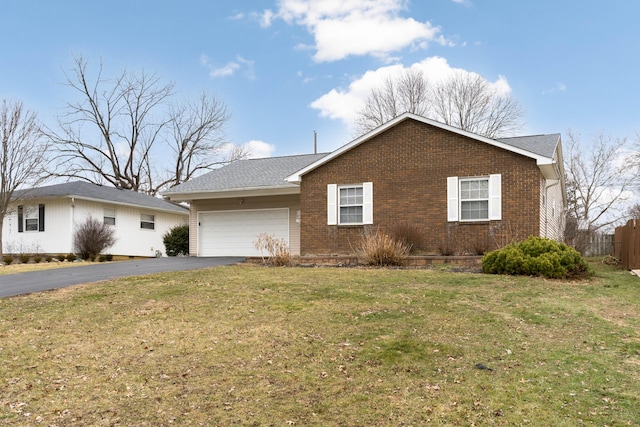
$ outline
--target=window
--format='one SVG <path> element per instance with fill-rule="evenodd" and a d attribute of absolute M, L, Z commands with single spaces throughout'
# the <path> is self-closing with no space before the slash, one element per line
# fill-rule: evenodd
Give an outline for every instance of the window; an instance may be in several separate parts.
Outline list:
<path fill-rule="evenodd" d="M 41 204 L 37 206 L 26 206 L 18 205 L 18 232 L 31 231 L 41 232 L 45 231 L 45 204 Z"/>
<path fill-rule="evenodd" d="M 464 179 L 460 180 L 460 220 L 464 221 L 485 220 L 489 219 L 489 178 L 482 178 L 480 179 Z"/>
<path fill-rule="evenodd" d="M 155 228 L 155 215 L 149 214 L 141 214 L 141 220 L 140 225 L 141 229 L 145 229 L 154 230 Z"/>
<path fill-rule="evenodd" d="M 497 174 L 486 177 L 479 177 L 465 178 L 451 177 L 447 178 L 448 216 L 448 222 L 466 222 L 496 220 L 502 220 L 501 197 L 501 175 Z"/>
<path fill-rule="evenodd" d="M 32 207 L 28 207 L 30 208 L 25 209 L 25 231 L 38 231 L 38 226 L 39 222 L 38 215 L 38 209 Z"/>
<path fill-rule="evenodd" d="M 112 208 L 104 208 L 104 215 L 103 213 L 104 220 L 104 224 L 107 225 L 111 225 L 115 226 L 116 224 L 116 210 Z"/>
<path fill-rule="evenodd" d="M 363 186 L 354 186 L 352 187 L 343 187 L 339 188 L 339 224 L 363 224 Z"/>
<path fill-rule="evenodd" d="M 328 204 L 327 202 L 328 225 L 352 225 L 373 224 L 373 185 L 370 181 L 362 184 L 338 186 L 337 184 L 329 184 L 327 190 Z"/>

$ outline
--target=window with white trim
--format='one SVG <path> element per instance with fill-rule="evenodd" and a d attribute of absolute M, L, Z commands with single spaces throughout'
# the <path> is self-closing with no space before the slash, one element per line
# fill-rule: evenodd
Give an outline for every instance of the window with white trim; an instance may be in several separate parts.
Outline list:
<path fill-rule="evenodd" d="M 466 222 L 496 220 L 502 220 L 501 197 L 501 175 L 496 174 L 486 177 L 471 177 L 467 178 L 451 177 L 447 178 L 448 216 L 448 222 Z"/>
<path fill-rule="evenodd" d="M 116 224 L 116 209 L 110 208 L 104 208 L 103 219 L 104 224 L 107 225 L 111 225 L 115 226 Z"/>
<path fill-rule="evenodd" d="M 466 221 L 489 220 L 489 178 L 480 178 L 468 179 L 460 179 L 460 221 Z"/>
<path fill-rule="evenodd" d="M 339 187 L 339 194 L 338 198 L 339 204 L 339 224 L 363 224 L 363 189 L 362 185 L 357 186 Z"/>
<path fill-rule="evenodd" d="M 361 184 L 345 185 L 329 184 L 327 188 L 327 211 L 328 225 L 354 225 L 373 224 L 373 185 L 370 181 Z"/>
<path fill-rule="evenodd" d="M 18 232 L 32 231 L 41 232 L 45 231 L 45 204 L 40 204 L 36 206 L 27 206 L 19 205 L 17 209 L 18 213 Z"/>
<path fill-rule="evenodd" d="M 30 206 L 25 208 L 24 212 L 25 224 L 25 231 L 38 231 L 39 219 L 39 214 L 38 216 L 39 211 L 37 207 Z"/>
<path fill-rule="evenodd" d="M 141 214 L 140 226 L 142 230 L 143 229 L 154 230 L 155 228 L 155 215 L 149 214 Z"/>

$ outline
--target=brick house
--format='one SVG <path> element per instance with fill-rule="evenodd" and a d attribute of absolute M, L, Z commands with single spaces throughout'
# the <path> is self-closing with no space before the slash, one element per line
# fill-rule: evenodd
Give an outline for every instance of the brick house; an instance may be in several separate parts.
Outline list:
<path fill-rule="evenodd" d="M 566 201 L 561 141 L 558 134 L 489 139 L 407 112 L 330 153 L 238 161 L 173 188 L 163 194 L 170 200 L 190 202 L 190 254 L 201 256 L 228 255 L 257 255 L 253 243 L 259 233 L 265 232 L 286 240 L 294 254 L 348 254 L 366 230 L 379 230 L 386 233 L 399 233 L 409 229 L 415 231 L 417 249 L 423 253 L 474 253 L 494 248 L 533 235 L 562 240 Z"/>

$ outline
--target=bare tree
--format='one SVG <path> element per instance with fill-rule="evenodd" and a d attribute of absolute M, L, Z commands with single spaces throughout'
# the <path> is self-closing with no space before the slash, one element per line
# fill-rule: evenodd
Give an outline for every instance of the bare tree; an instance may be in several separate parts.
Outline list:
<path fill-rule="evenodd" d="M 47 134 L 51 140 L 58 164 L 57 175 L 101 184 L 105 183 L 118 187 L 154 195 L 162 189 L 184 181 L 198 172 L 235 159 L 245 153 L 232 150 L 231 158 L 220 158 L 224 143 L 222 130 L 229 118 L 225 103 L 213 96 L 203 93 L 197 102 L 177 107 L 169 103 L 174 93 L 174 83 L 164 84 L 156 74 L 123 72 L 114 79 L 104 79 L 102 64 L 95 79 L 90 78 L 87 61 L 78 56 L 71 74 L 67 74 L 66 85 L 78 94 L 80 100 L 66 104 L 66 113 L 58 118 L 59 131 L 48 129 Z"/>
<path fill-rule="evenodd" d="M 383 82 L 381 87 L 372 89 L 371 93 L 365 102 L 364 106 L 359 112 L 356 121 L 357 132 L 363 134 L 406 112 L 410 112 L 419 115 L 426 116 L 429 112 L 431 103 L 430 99 L 431 93 L 430 85 L 422 71 L 414 69 L 407 69 L 399 77 L 388 76 Z"/>
<path fill-rule="evenodd" d="M 568 204 L 567 209 L 567 223 L 574 225 L 568 228 L 567 237 L 573 240 L 574 245 L 579 248 L 581 241 L 606 230 L 621 220 L 624 214 L 620 210 L 625 202 L 630 197 L 631 191 L 638 182 L 638 176 L 626 161 L 623 151 L 626 145 L 626 139 L 613 139 L 602 134 L 596 135 L 589 144 L 582 143 L 580 136 L 568 131 L 568 144 L 566 148 L 565 165 Z"/>
<path fill-rule="evenodd" d="M 397 76 L 388 76 L 380 88 L 374 88 L 360 111 L 356 120 L 357 131 L 364 133 L 406 112 L 424 116 L 458 128 L 491 138 L 512 135 L 522 127 L 523 111 L 519 103 L 509 95 L 501 93 L 481 76 L 467 73 L 457 73 L 437 83 L 431 84 L 421 70 L 410 69 Z"/>
<path fill-rule="evenodd" d="M 635 203 L 634 205 L 627 209 L 626 215 L 627 219 L 633 219 L 640 220 L 640 203 Z"/>
<path fill-rule="evenodd" d="M 45 169 L 48 161 L 47 155 L 48 148 L 41 134 L 35 113 L 24 109 L 23 102 L 2 100 L 0 108 L 0 140 L 2 145 L 0 153 L 0 257 L 3 249 L 2 232 L 5 217 L 10 211 L 10 203 L 14 202 L 14 192 L 22 187 L 39 185 L 46 177 Z"/>
<path fill-rule="evenodd" d="M 509 96 L 500 93 L 478 74 L 458 73 L 453 75 L 435 87 L 432 100 L 435 119 L 449 125 L 490 138 L 513 135 L 520 129 L 523 112 L 518 102 Z"/>

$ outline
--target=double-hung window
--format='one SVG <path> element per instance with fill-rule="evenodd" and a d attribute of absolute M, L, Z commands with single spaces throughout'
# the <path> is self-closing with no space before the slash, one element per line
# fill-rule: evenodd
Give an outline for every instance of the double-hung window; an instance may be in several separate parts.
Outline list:
<path fill-rule="evenodd" d="M 149 214 L 141 214 L 140 226 L 142 230 L 143 229 L 154 230 L 155 228 L 155 215 Z"/>
<path fill-rule="evenodd" d="M 115 226 L 116 224 L 116 210 L 112 208 L 104 208 L 103 219 L 105 225 L 111 225 Z"/>
<path fill-rule="evenodd" d="M 45 231 L 45 204 L 40 204 L 36 206 L 28 206 L 18 205 L 18 232 L 30 231 L 43 232 Z"/>
<path fill-rule="evenodd" d="M 460 221 L 466 221 L 489 220 L 489 178 L 475 178 L 471 179 L 460 179 Z"/>
<path fill-rule="evenodd" d="M 481 177 L 470 177 L 466 178 L 452 177 L 447 177 L 447 197 L 448 201 L 447 208 L 448 222 L 455 222 L 493 221 L 502 219 L 501 180 L 501 174 L 497 174 Z"/>
<path fill-rule="evenodd" d="M 327 211 L 328 225 L 356 225 L 373 224 L 373 185 L 370 181 L 360 184 L 343 185 L 331 184 L 327 185 L 327 198 L 328 196 Z"/>
<path fill-rule="evenodd" d="M 363 189 L 362 185 L 357 186 L 339 187 L 339 224 L 363 224 Z"/>
<path fill-rule="evenodd" d="M 34 207 L 30 207 L 25 209 L 25 231 L 38 231 L 39 218 L 38 213 L 38 209 Z"/>

